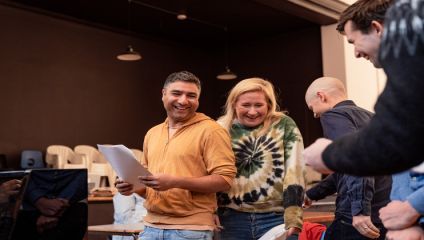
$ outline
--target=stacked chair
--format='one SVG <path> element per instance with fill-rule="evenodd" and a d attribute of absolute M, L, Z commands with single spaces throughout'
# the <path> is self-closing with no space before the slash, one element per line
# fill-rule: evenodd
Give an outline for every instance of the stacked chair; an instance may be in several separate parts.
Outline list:
<path fill-rule="evenodd" d="M 83 156 L 83 157 L 87 163 L 87 167 L 89 175 L 89 182 L 94 182 L 94 186 L 97 188 L 102 187 L 108 187 L 114 180 L 114 172 L 110 164 L 104 158 L 102 154 L 94 147 L 87 145 L 79 145 L 74 147 L 74 152 L 77 154 Z"/>
<path fill-rule="evenodd" d="M 95 147 L 88 145 L 77 145 L 72 149 L 63 145 L 51 145 L 47 147 L 46 158 L 47 167 L 53 168 L 66 169 L 87 168 L 88 172 L 88 178 L 89 186 L 96 188 L 107 187 L 111 185 L 115 180 L 116 174 L 109 163 L 99 151 Z M 24 151 L 22 154 L 21 166 L 25 169 L 30 168 L 39 168 L 44 167 L 41 152 L 37 151 Z M 143 152 L 139 149 L 131 149 L 137 160 L 141 163 L 143 156 Z"/>
<path fill-rule="evenodd" d="M 64 169 L 67 164 L 71 164 L 74 160 L 74 151 L 70 148 L 66 146 L 62 145 L 51 145 L 47 147 L 46 158 L 47 167 L 54 168 Z"/>

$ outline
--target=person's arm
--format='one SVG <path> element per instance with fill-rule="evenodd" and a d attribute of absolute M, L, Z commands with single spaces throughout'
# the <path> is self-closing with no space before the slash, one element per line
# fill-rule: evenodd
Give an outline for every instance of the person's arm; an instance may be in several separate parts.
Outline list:
<path fill-rule="evenodd" d="M 391 201 L 388 205 L 380 209 L 379 214 L 380 212 L 380 217 L 385 227 L 390 230 L 397 230 L 405 228 L 410 226 L 417 222 L 417 220 L 421 215 L 411 205 L 408 201 Z"/>
<path fill-rule="evenodd" d="M 375 189 L 374 186 L 375 181 L 373 177 L 366 177 L 346 176 L 347 181 L 345 182 L 348 187 L 348 191 L 347 193 L 351 202 L 351 210 L 352 216 L 360 215 L 371 216 L 371 204 L 374 194 Z"/>
<path fill-rule="evenodd" d="M 212 193 L 222 191 L 227 191 L 231 187 L 225 180 L 222 176 L 216 175 L 211 175 L 199 177 L 187 177 L 173 176 L 166 174 L 157 174 L 149 176 L 139 176 L 140 181 L 148 187 L 152 188 L 159 191 L 164 191 L 173 188 L 179 188 L 188 190 L 193 192 L 208 193 Z"/>
<path fill-rule="evenodd" d="M 400 230 L 388 231 L 386 235 L 386 239 L 395 240 L 424 240 L 424 231 L 421 227 L 417 226 L 413 226 L 408 228 Z"/>
<path fill-rule="evenodd" d="M 39 211 L 42 215 L 52 217 L 59 217 L 66 210 L 69 205 L 69 200 L 62 197 L 51 198 L 51 196 L 54 196 L 59 193 L 59 190 L 63 190 L 63 187 L 74 179 L 70 178 L 65 183 L 62 178 L 66 172 L 59 172 L 63 174 L 57 174 L 57 179 L 55 174 L 59 171 L 55 171 L 41 172 L 36 171 L 31 173 L 31 181 L 28 182 L 27 189 L 25 197 L 29 203 Z M 70 174 L 67 171 L 66 174 Z"/>
<path fill-rule="evenodd" d="M 306 190 L 306 195 L 309 199 L 314 200 L 319 200 L 325 198 L 325 197 L 333 194 L 336 193 L 336 181 L 337 175 L 338 174 L 334 173 L 322 180 L 313 187 L 307 191 Z"/>
<path fill-rule="evenodd" d="M 50 172 L 47 172 L 43 175 L 37 173 L 39 172 L 33 172 L 32 175 L 33 176 L 35 175 L 36 177 L 31 177 L 31 181 L 29 181 L 27 187 L 25 188 L 29 189 L 25 192 L 25 197 L 29 203 L 35 207 L 36 207 L 35 204 L 39 198 L 46 196 L 46 194 L 50 191 L 52 191 L 52 184 L 53 186 L 50 176 Z"/>
<path fill-rule="evenodd" d="M 387 84 L 383 92 L 380 96 L 375 107 L 376 114 L 368 126 L 359 132 L 336 141 L 327 147 L 322 156 L 326 166 L 334 171 L 363 176 L 370 175 L 382 175 L 396 173 L 410 168 L 419 164 L 423 161 L 422 154 L 422 137 L 424 133 L 424 103 L 422 96 L 424 89 L 424 51 L 422 42 L 414 44 L 412 49 L 405 41 L 396 46 L 397 39 L 419 39 L 422 33 L 411 26 L 412 21 L 405 21 L 406 28 L 387 28 L 381 42 L 379 53 L 381 62 L 388 77 Z M 417 11 L 410 1 L 391 7 L 386 14 L 385 24 L 389 25 L 409 14 L 415 15 L 420 19 L 424 18 L 424 11 Z"/>
<path fill-rule="evenodd" d="M 413 208 L 422 216 L 424 216 L 424 185 L 414 191 L 413 193 L 408 196 L 406 200 L 410 203 Z M 417 179 L 422 182 L 424 181 L 424 173 L 420 174 L 416 174 L 412 172 L 411 173 L 411 181 L 414 181 L 414 179 Z"/>
<path fill-rule="evenodd" d="M 128 196 L 134 193 L 135 193 L 144 198 L 145 198 L 146 191 L 146 187 L 141 187 L 135 190 L 133 184 L 131 184 L 120 179 L 117 179 L 114 185 L 117 189 L 119 193 L 125 196 Z"/>
<path fill-rule="evenodd" d="M 283 136 L 284 148 L 284 164 L 285 168 L 283 186 L 284 184 L 283 197 L 284 216 L 285 228 L 289 230 L 288 236 L 302 229 L 303 222 L 302 218 L 303 212 L 302 206 L 304 198 L 304 188 L 305 184 L 304 171 L 304 165 L 301 154 L 303 150 L 303 142 L 301 134 L 294 121 L 290 117 L 285 117 L 284 124 L 285 131 Z"/>
<path fill-rule="evenodd" d="M 212 125 L 213 128 L 205 139 L 204 146 L 203 159 L 208 175 L 197 177 L 192 177 L 174 176 L 167 174 L 155 174 L 151 176 L 140 176 L 139 179 L 143 184 L 156 190 L 163 191 L 172 188 L 179 188 L 188 190 L 193 192 L 212 193 L 229 190 L 232 181 L 236 173 L 234 154 L 231 147 L 230 136 L 223 128 L 217 125 Z"/>
<path fill-rule="evenodd" d="M 379 229 L 371 222 L 371 204 L 374 194 L 375 190 L 374 186 L 375 180 L 373 177 L 363 177 L 347 176 L 346 184 L 348 185 L 348 191 L 347 193 L 351 201 L 352 225 L 355 229 L 363 235 L 369 238 L 376 238 L 380 236 Z"/>
<path fill-rule="evenodd" d="M 10 196 L 18 194 L 19 191 L 21 187 L 22 182 L 20 180 L 16 179 L 12 179 L 12 180 L 7 181 L 0 184 L 0 203 L 4 203 L 9 201 L 9 198 Z"/>
<path fill-rule="evenodd" d="M 64 212 L 70 205 L 68 200 L 67 199 L 57 198 L 50 199 L 43 196 L 43 197 L 38 198 L 36 202 L 34 204 L 37 209 L 45 216 L 53 217 L 57 217 L 61 216 Z"/>

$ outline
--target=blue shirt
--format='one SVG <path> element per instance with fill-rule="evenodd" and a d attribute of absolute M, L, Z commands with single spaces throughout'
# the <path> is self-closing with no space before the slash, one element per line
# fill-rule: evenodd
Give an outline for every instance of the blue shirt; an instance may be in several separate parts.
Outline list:
<path fill-rule="evenodd" d="M 367 177 L 358 177 L 337 173 L 333 173 L 309 190 L 307 192 L 307 196 L 313 200 L 318 200 L 337 192 L 336 205 L 336 218 L 343 218 L 352 221 L 352 216 L 361 215 L 371 216 L 372 223 L 382 223 L 378 216 L 378 210 L 389 202 L 390 193 L 392 181 L 391 176 Z M 351 133 L 367 125 L 373 114 L 366 110 L 355 105 L 354 101 L 346 100 L 337 104 L 331 109 L 321 115 L 320 119 L 324 134 L 324 137 L 334 140 L 343 136 Z"/>
<path fill-rule="evenodd" d="M 416 173 L 411 171 L 405 171 L 400 173 L 393 175 L 393 182 L 392 191 L 390 196 L 391 200 L 408 201 L 414 209 L 418 212 L 423 216 L 424 214 L 424 174 L 420 173 Z M 419 223 L 424 227 L 424 217 L 421 217 L 420 216 Z"/>

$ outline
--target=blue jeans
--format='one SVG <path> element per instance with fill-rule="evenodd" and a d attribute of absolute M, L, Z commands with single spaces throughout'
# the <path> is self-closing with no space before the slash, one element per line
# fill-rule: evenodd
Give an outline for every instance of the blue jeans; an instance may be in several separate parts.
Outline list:
<path fill-rule="evenodd" d="M 139 236 L 139 240 L 191 240 L 195 239 L 208 240 L 212 240 L 213 236 L 213 232 L 212 231 L 202 230 L 190 230 L 168 229 L 162 229 L 146 226 L 143 231 Z"/>
<path fill-rule="evenodd" d="M 237 211 L 229 208 L 218 208 L 218 214 L 221 224 L 224 228 L 220 233 L 220 239 L 223 240 L 254 240 L 258 239 L 268 231 L 274 227 L 284 223 L 284 214 L 281 212 L 257 213 L 249 213 Z"/>

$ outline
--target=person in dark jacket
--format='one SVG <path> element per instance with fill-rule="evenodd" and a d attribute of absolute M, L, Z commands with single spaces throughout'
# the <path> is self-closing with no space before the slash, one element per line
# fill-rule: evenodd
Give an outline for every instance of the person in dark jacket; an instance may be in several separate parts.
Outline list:
<path fill-rule="evenodd" d="M 363 57 L 371 60 L 371 56 L 379 55 L 377 66 L 382 66 L 386 73 L 388 78 L 386 87 L 376 103 L 375 110 L 376 114 L 368 126 L 355 133 L 332 142 L 326 139 L 320 139 L 305 150 L 304 157 L 307 164 L 321 172 L 327 172 L 334 171 L 358 175 L 388 174 L 406 170 L 423 162 L 424 158 L 421 153 L 421 138 L 424 134 L 424 102 L 421 95 L 424 91 L 424 39 L 423 34 L 424 0 L 414 0 L 394 1 L 393 6 L 388 10 L 385 18 L 381 18 L 392 1 L 371 1 L 359 0 L 344 12 L 339 21 L 338 30 L 347 36 L 348 41 L 355 46 L 355 53 L 357 57 Z M 400 224 L 396 223 L 397 227 L 392 229 L 387 235 L 389 239 L 404 239 L 404 235 L 413 240 L 412 236 L 424 236 L 424 230 L 415 224 L 405 229 L 399 229 Z M 422 178 L 424 171 L 411 171 L 411 180 Z M 402 211 L 391 203 L 390 207 L 397 212 Z M 387 212 L 383 211 L 382 219 L 387 222 Z M 375 8 L 370 10 L 372 4 L 377 4 Z M 400 218 L 394 218 L 398 223 Z M 383 20 L 386 27 L 383 29 Z"/>
<path fill-rule="evenodd" d="M 421 152 L 422 142 L 421 138 L 424 134 L 424 102 L 421 97 L 424 92 L 424 41 L 422 30 L 424 15 L 423 8 L 424 0 L 409 1 L 398 1 L 387 16 L 386 23 L 389 27 L 385 28 L 383 35 L 383 25 L 374 19 L 365 32 L 351 20 L 344 25 L 346 34 L 351 31 L 361 35 L 378 34 L 383 36 L 380 47 L 379 63 L 385 71 L 388 78 L 386 87 L 380 96 L 375 106 L 376 114 L 368 126 L 357 132 L 333 142 L 323 139 L 318 139 L 316 143 L 305 149 L 304 155 L 306 163 L 316 170 L 325 173 L 335 171 L 364 176 L 365 175 L 389 174 L 403 171 L 422 163 L 424 159 Z M 369 58 L 369 55 L 357 54 L 357 57 Z M 354 44 L 356 49 L 356 41 L 348 38 L 348 41 Z M 375 2 L 373 1 L 360 1 L 364 2 Z"/>
<path fill-rule="evenodd" d="M 311 200 L 319 200 L 337 192 L 335 219 L 326 232 L 325 239 L 380 239 L 384 240 L 386 231 L 381 221 L 378 216 L 379 209 L 386 205 L 389 201 L 392 180 L 390 176 L 368 177 L 358 177 L 350 175 L 338 173 L 333 173 L 305 193 L 305 206 L 311 205 Z M 324 137 L 334 140 L 350 133 L 354 132 L 367 125 L 373 114 L 366 110 L 355 105 L 353 101 L 347 99 L 347 94 L 343 84 L 339 79 L 328 77 L 321 77 L 312 82 L 305 94 L 305 100 L 308 107 L 314 113 L 314 117 L 319 118 L 323 129 Z"/>

